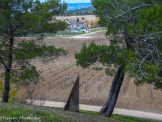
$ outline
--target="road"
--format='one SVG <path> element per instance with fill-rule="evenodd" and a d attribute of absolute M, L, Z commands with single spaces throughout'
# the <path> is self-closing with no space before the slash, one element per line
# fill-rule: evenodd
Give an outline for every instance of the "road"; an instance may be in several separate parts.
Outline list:
<path fill-rule="evenodd" d="M 129 116 L 141 118 L 156 120 L 162 121 L 162 114 L 152 113 L 140 111 L 130 110 L 115 108 L 113 114 L 116 114 Z M 66 103 L 61 102 L 45 101 L 33 100 L 33 105 L 42 106 L 54 107 L 59 108 L 64 108 L 65 104 Z M 88 105 L 80 104 L 79 106 L 80 110 L 85 110 L 90 111 L 99 112 L 99 111 L 101 108 L 101 106 L 96 106 Z M 26 100 L 29 102 L 30 102 L 30 100 Z"/>

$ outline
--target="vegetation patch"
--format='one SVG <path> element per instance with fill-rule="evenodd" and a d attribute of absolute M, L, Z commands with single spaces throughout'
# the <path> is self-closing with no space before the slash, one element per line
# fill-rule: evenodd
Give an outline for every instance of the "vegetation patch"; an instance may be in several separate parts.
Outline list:
<path fill-rule="evenodd" d="M 112 117 L 110 118 L 105 117 L 101 116 L 96 112 L 86 111 L 80 111 L 80 113 L 76 113 L 67 111 L 63 111 L 63 110 L 59 108 L 41 107 L 31 105 L 19 104 L 14 104 L 6 103 L 8 104 L 0 103 L 0 121 L 6 122 L 9 121 L 13 120 L 29 122 L 38 122 L 42 121 L 61 122 L 120 122 L 118 121 L 127 122 L 152 122 L 152 120 L 149 120 L 132 117 L 125 116 L 119 115 L 112 115 Z"/>
<path fill-rule="evenodd" d="M 154 122 L 152 121 L 157 122 L 159 121 L 153 120 L 144 119 L 135 117 L 120 115 L 115 114 L 111 116 L 110 119 L 115 120 L 121 121 L 124 122 Z M 99 116 L 102 117 L 97 113 L 99 112 L 85 111 L 80 111 L 80 113 L 90 114 L 91 115 Z"/>
<path fill-rule="evenodd" d="M 19 104 L 9 104 L 0 103 L 0 121 L 6 122 L 9 121 L 13 120 L 27 122 L 38 122 L 42 121 L 53 122 L 89 122 L 105 122 L 110 121 L 108 122 L 113 122 L 116 120 L 112 120 L 104 117 L 96 116 L 90 114 L 82 113 L 73 113 L 68 111 L 64 111 L 61 109 L 52 108 L 46 107 L 41 107 L 29 105 Z"/>

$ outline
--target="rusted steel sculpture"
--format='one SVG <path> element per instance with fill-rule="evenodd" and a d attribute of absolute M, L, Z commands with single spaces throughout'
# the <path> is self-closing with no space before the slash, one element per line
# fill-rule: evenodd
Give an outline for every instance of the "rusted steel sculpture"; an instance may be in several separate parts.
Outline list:
<path fill-rule="evenodd" d="M 65 108 L 64 106 L 64 110 L 67 110 L 75 112 L 79 112 L 79 76 L 78 76 L 76 81 L 74 85 L 70 95 L 67 102 L 66 103 Z"/>

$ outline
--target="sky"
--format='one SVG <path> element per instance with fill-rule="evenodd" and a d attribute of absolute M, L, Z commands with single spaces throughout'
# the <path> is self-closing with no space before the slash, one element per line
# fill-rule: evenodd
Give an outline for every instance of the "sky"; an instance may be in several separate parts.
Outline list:
<path fill-rule="evenodd" d="M 90 3 L 92 1 L 90 0 L 61 0 L 66 2 L 69 3 Z"/>
<path fill-rule="evenodd" d="M 60 1 L 64 1 L 68 3 L 91 3 L 91 0 L 62 0 Z M 40 0 L 43 2 L 45 0 Z"/>

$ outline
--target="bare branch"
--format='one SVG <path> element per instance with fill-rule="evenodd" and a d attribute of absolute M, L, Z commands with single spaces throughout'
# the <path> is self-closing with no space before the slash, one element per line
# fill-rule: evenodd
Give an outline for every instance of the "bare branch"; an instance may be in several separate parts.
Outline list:
<path fill-rule="evenodd" d="M 0 61 L 4 66 L 6 69 L 10 70 L 10 68 L 6 65 L 1 56 L 0 57 Z"/>
<path fill-rule="evenodd" d="M 142 70 L 142 65 L 143 63 L 147 58 L 149 56 L 156 50 L 157 47 L 157 45 L 154 49 L 143 58 L 139 65 L 139 68 L 142 75 L 144 75 L 143 71 Z"/>
<path fill-rule="evenodd" d="M 132 8 L 129 10 L 120 15 L 118 15 L 114 18 L 116 19 L 124 15 L 136 10 L 140 8 L 147 7 L 151 7 L 151 4 L 145 4 L 143 5 L 137 6 L 133 8 Z"/>

